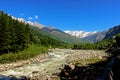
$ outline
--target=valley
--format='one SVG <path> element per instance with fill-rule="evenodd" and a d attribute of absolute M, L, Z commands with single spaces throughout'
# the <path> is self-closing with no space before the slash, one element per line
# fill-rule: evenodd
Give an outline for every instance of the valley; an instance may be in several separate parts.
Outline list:
<path fill-rule="evenodd" d="M 120 1 L 118 0 L 78 0 L 21 0 L 1 0 L 0 5 L 0 80 L 120 80 L 120 16 L 119 18 L 120 10 Z"/>
<path fill-rule="evenodd" d="M 0 74 L 0 80 L 27 80 L 25 79 L 32 80 L 47 80 L 45 79 L 52 80 L 60 80 L 59 76 L 57 75 L 61 73 L 61 71 L 65 66 L 66 65 L 70 65 L 68 66 L 72 69 L 74 69 L 76 64 L 82 67 L 83 66 L 87 66 L 87 65 L 95 63 L 100 61 L 104 61 L 105 59 L 102 57 L 108 56 L 104 51 L 96 50 L 79 50 L 63 49 L 53 49 L 49 51 L 47 55 L 48 55 L 48 56 L 38 61 L 27 64 L 22 65 L 22 66 L 6 70 L 7 71 L 1 71 Z"/>

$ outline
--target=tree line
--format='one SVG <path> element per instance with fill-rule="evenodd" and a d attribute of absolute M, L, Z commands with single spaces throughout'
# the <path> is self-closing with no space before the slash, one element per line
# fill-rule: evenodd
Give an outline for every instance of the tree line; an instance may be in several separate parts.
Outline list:
<path fill-rule="evenodd" d="M 14 19 L 9 15 L 7 14 L 2 11 L 0 11 L 0 54 L 6 53 L 15 52 L 15 53 L 23 50 L 28 48 L 31 45 L 36 44 L 41 46 L 50 47 L 58 47 L 66 45 L 64 42 L 61 42 L 54 39 L 46 35 L 44 35 L 37 29 L 33 28 L 27 23 L 16 20 L 18 19 Z"/>
<path fill-rule="evenodd" d="M 30 42 L 30 36 L 29 38 L 30 34 L 30 29 L 29 25 L 23 22 L 20 22 L 16 19 L 14 19 L 10 16 L 2 11 L 0 11 L 0 53 L 4 53 L 15 52 L 20 51 L 27 48 L 28 46 L 29 40 Z"/>
<path fill-rule="evenodd" d="M 48 35 L 47 35 L 39 29 L 34 27 L 31 27 L 30 34 L 30 40 L 33 44 L 37 44 L 42 45 L 49 48 L 59 47 L 63 47 L 67 45 L 68 45 L 68 44 L 57 40 L 52 38 Z"/>
<path fill-rule="evenodd" d="M 73 45 L 73 49 L 92 49 L 103 50 L 108 49 L 110 45 L 114 44 L 116 42 L 114 38 L 108 38 L 110 39 L 106 39 L 95 43 L 85 43 L 75 44 Z"/>

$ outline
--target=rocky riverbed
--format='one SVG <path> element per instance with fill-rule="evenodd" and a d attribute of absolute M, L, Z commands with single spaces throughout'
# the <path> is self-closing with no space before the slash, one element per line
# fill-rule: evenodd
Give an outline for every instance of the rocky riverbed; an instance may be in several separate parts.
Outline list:
<path fill-rule="evenodd" d="M 46 79 L 51 80 L 53 80 L 57 78 L 59 76 L 57 76 L 61 71 L 64 67 L 65 65 L 69 64 L 71 68 L 74 68 L 74 64 L 79 63 L 81 64 L 79 65 L 85 65 L 90 63 L 86 62 L 82 60 L 89 59 L 98 59 L 98 58 L 102 60 L 104 56 L 108 56 L 107 55 L 104 51 L 94 50 L 79 50 L 63 49 L 55 49 L 51 52 L 48 52 L 48 54 L 40 55 L 35 58 L 25 61 L 16 62 L 8 64 L 1 64 L 0 67 L 1 72 L 0 73 L 0 80 L 48 80 Z"/>

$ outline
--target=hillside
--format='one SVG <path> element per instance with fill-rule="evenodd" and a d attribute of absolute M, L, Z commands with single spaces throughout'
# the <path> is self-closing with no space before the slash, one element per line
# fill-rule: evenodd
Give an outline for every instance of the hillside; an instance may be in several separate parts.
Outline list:
<path fill-rule="evenodd" d="M 71 35 L 64 32 L 60 30 L 56 29 L 52 26 L 48 26 L 48 27 L 39 23 L 35 22 L 30 22 L 28 23 L 32 26 L 31 27 L 35 29 L 36 27 L 36 30 L 40 31 L 43 35 L 46 35 L 52 38 L 65 43 L 71 44 L 78 43 L 82 42 L 82 40 L 74 36 L 71 36 Z"/>
<path fill-rule="evenodd" d="M 85 36 L 87 37 L 82 38 L 82 40 L 85 40 L 87 42 L 97 42 L 103 40 L 105 36 L 107 31 L 103 31 L 101 32 L 97 32 L 91 35 Z"/>
<path fill-rule="evenodd" d="M 45 27 L 40 30 L 47 32 L 46 33 L 50 34 L 51 37 L 57 40 L 67 43 L 71 44 L 76 43 L 80 43 L 81 41 L 79 38 L 75 37 L 72 36 L 60 30 L 49 27 Z"/>
<path fill-rule="evenodd" d="M 63 47 L 65 46 L 63 45 L 67 44 L 61 41 L 59 41 L 53 38 L 48 35 L 44 35 L 46 34 L 42 32 L 44 31 L 40 31 L 40 30 L 36 28 L 32 28 L 31 26 L 31 34 L 30 38 L 31 36 L 31 41 L 36 44 L 38 44 L 48 47 L 52 46 L 50 47 L 61 47 L 59 46 Z"/>
<path fill-rule="evenodd" d="M 116 25 L 118 26 L 115 26 L 109 29 L 106 34 L 104 39 L 113 37 L 114 36 L 119 33 L 120 33 L 120 25 Z"/>
<path fill-rule="evenodd" d="M 102 40 L 104 38 L 107 31 L 97 32 L 96 31 L 92 32 L 78 31 L 63 31 L 66 33 L 71 34 L 69 35 L 74 36 L 78 38 L 79 38 L 85 42 L 92 42 L 92 43 Z"/>
<path fill-rule="evenodd" d="M 43 35 L 42 32 L 41 32 L 38 30 L 31 27 L 30 28 L 30 24 L 29 23 L 16 18 L 14 18 L 7 14 L 2 11 L 0 11 L 0 43 L 1 41 L 0 46 L 0 54 L 4 53 L 17 52 L 22 51 L 28 48 L 30 47 L 28 46 L 35 44 L 43 46 L 50 47 L 50 46 L 53 47 L 63 46 L 65 43 L 61 41 L 59 41 L 47 35 Z"/>
<path fill-rule="evenodd" d="M 30 40 L 30 29 L 29 24 L 25 24 L 24 22 L 19 22 L 18 20 L 14 19 L 10 16 L 2 11 L 0 11 L 0 54 L 4 53 L 15 52 L 21 51 L 27 48 L 28 48 L 28 47 Z"/>
<path fill-rule="evenodd" d="M 64 31 L 67 33 L 71 35 L 71 36 L 75 36 L 86 42 L 90 42 L 94 43 L 102 40 L 105 39 L 113 37 L 117 34 L 120 33 L 120 25 L 116 26 L 115 26 L 107 30 L 99 32 L 92 32 L 78 31 Z"/>

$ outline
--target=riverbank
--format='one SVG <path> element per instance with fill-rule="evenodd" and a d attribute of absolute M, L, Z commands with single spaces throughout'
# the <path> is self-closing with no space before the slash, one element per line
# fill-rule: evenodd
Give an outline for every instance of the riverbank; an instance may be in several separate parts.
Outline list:
<path fill-rule="evenodd" d="M 35 59 L 35 61 L 28 60 L 30 61 L 26 62 L 27 64 L 24 65 L 16 68 L 8 69 L 10 70 L 0 72 L 0 79 L 3 80 L 7 78 L 7 79 L 12 80 L 13 76 L 16 80 L 20 80 L 21 78 L 21 77 L 25 79 L 26 77 L 29 80 L 34 80 L 32 79 L 39 80 L 44 80 L 48 79 L 49 80 L 53 80 L 57 78 L 58 78 L 58 80 L 59 80 L 59 78 L 58 76 L 61 71 L 65 66 L 66 65 L 70 65 L 73 69 L 74 67 L 74 63 L 75 65 L 77 61 L 77 65 L 79 63 L 80 66 L 84 66 L 82 65 L 90 63 L 92 62 L 93 64 L 93 61 L 90 62 L 90 60 L 89 61 L 87 59 L 98 59 L 99 57 L 99 61 L 101 60 L 102 62 L 103 57 L 108 55 L 103 51 L 95 50 L 79 50 L 63 49 L 56 49 L 52 52 L 49 52 L 48 54 L 41 56 L 42 59 L 39 58 L 39 57 Z M 86 63 L 85 59 L 89 62 L 87 62 Z M 38 60 L 36 59 L 40 59 L 40 61 Z M 94 61 L 95 63 L 98 61 Z M 30 63 L 28 62 L 31 61 Z M 83 61 L 81 61 L 82 59 Z"/>
<path fill-rule="evenodd" d="M 17 62 L 23 60 L 27 60 L 37 56 L 41 54 L 46 53 L 48 52 L 48 48 L 43 46 L 37 45 L 30 45 L 29 48 L 28 48 L 24 50 L 19 52 L 5 53 L 1 55 L 0 56 L 0 64 L 8 63 Z"/>
<path fill-rule="evenodd" d="M 46 53 L 42 54 L 40 54 L 37 56 L 33 58 L 27 60 L 23 60 L 15 62 L 9 63 L 0 64 L 0 72 L 5 71 L 7 71 L 14 68 L 20 67 L 27 64 L 30 64 L 38 62 L 42 62 L 43 60 L 48 58 L 48 54 Z"/>

